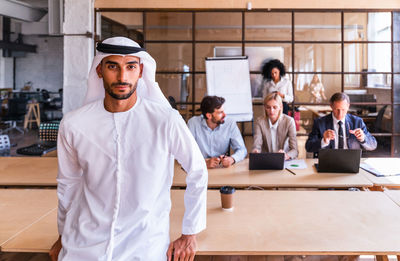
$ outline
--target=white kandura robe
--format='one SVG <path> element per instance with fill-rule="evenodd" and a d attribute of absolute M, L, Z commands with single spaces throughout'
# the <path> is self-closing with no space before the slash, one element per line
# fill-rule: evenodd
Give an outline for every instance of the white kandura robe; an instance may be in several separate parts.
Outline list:
<path fill-rule="evenodd" d="M 170 193 L 174 171 L 174 157 L 178 160 L 187 172 L 187 188 L 185 194 L 185 213 L 182 226 L 182 234 L 195 234 L 206 228 L 206 205 L 207 171 L 201 152 L 185 123 L 177 111 L 142 98 L 138 98 L 137 102 L 128 112 L 110 113 L 104 109 L 103 100 L 98 100 L 65 115 L 60 126 L 58 144 L 58 158 L 59 162 L 58 187 L 59 206 L 58 211 L 58 227 L 63 246 L 58 260 L 116 260 L 120 261 L 129 260 L 158 261 L 167 259 L 166 254 L 169 242 L 169 214 L 171 206 Z"/>

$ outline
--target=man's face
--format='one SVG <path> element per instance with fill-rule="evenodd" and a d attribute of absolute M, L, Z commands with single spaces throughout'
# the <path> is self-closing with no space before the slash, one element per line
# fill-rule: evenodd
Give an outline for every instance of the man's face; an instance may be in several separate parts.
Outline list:
<path fill-rule="evenodd" d="M 207 113 L 207 117 L 214 123 L 218 125 L 222 124 L 224 123 L 224 119 L 226 115 L 224 111 L 224 109 L 222 105 L 219 109 L 214 109 L 214 112 L 212 113 Z"/>
<path fill-rule="evenodd" d="M 121 100 L 128 99 L 136 91 L 138 79 L 142 76 L 143 65 L 139 63 L 140 59 L 134 56 L 124 56 L 112 55 L 104 58 L 101 63 L 97 66 L 96 71 L 99 77 L 103 79 L 103 83 L 106 93 L 110 96 L 115 99 Z"/>
<path fill-rule="evenodd" d="M 335 101 L 332 105 L 331 103 L 332 112 L 336 119 L 341 120 L 343 120 L 345 117 L 349 108 L 349 104 L 350 105 L 346 100 L 341 100 L 343 101 Z"/>

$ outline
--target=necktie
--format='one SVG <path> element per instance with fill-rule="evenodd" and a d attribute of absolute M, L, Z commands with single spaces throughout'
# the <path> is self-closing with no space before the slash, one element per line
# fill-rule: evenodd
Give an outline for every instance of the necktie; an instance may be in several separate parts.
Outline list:
<path fill-rule="evenodd" d="M 339 134 L 338 147 L 339 149 L 343 149 L 344 147 L 344 142 L 343 131 L 342 126 L 343 122 L 342 121 L 338 121 L 339 128 L 338 133 Z"/>

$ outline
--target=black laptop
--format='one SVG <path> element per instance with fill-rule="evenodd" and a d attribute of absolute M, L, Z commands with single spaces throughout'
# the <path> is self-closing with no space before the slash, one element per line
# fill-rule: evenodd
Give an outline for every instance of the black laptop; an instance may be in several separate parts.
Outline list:
<path fill-rule="evenodd" d="M 360 167 L 361 149 L 320 149 L 318 155 L 318 164 L 315 164 L 318 172 L 343 173 L 358 173 Z"/>
<path fill-rule="evenodd" d="M 250 153 L 249 156 L 249 170 L 282 170 L 284 167 L 284 153 Z"/>

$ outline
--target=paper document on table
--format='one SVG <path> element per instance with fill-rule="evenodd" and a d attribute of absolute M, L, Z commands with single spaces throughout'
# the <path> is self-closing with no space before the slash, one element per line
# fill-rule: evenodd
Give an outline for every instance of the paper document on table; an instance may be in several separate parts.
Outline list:
<path fill-rule="evenodd" d="M 360 167 L 369 172 L 379 177 L 400 175 L 400 158 L 369 158 L 363 161 L 360 165 Z"/>
<path fill-rule="evenodd" d="M 307 167 L 307 166 L 304 160 L 300 159 L 296 159 L 298 160 L 293 160 L 285 161 L 284 166 L 284 168 L 291 169 L 306 169 Z"/>

